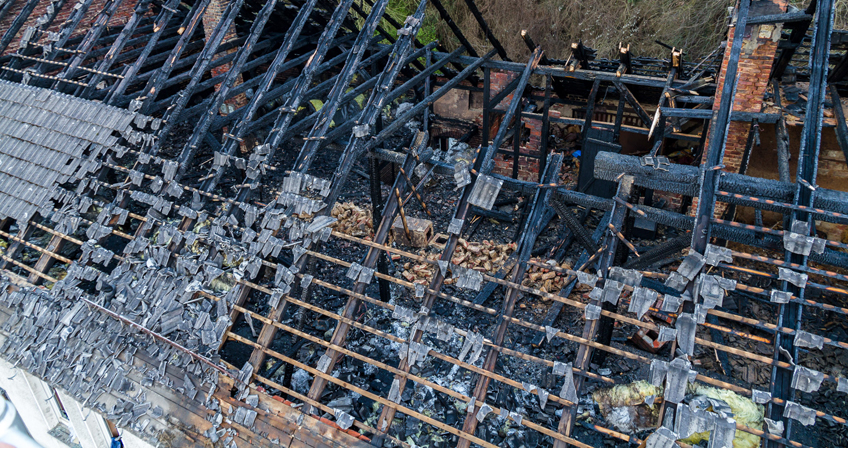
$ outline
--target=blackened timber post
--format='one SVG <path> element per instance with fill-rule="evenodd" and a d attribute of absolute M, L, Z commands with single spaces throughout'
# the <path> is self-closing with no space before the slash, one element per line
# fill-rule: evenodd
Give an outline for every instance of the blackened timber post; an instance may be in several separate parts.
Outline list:
<path fill-rule="evenodd" d="M 829 88 L 834 115 L 836 122 L 836 135 L 838 143 L 844 154 L 846 166 L 848 164 L 848 126 L 846 126 L 846 120 L 839 94 L 835 85 L 831 84 Z"/>
<path fill-rule="evenodd" d="M 546 167 L 548 155 L 548 145 L 550 133 L 550 113 L 551 99 L 552 77 L 549 73 L 546 77 L 545 90 L 545 99 L 543 103 L 543 113 L 540 148 L 539 155 L 539 182 L 541 183 L 543 178 L 543 174 Z"/>
<path fill-rule="evenodd" d="M 796 173 L 794 205 L 813 206 L 817 193 L 816 182 L 823 124 L 824 106 L 827 90 L 827 78 L 833 20 L 834 0 L 823 0 L 818 3 L 810 53 L 810 72 L 808 97 L 803 130 L 801 134 L 799 156 Z M 790 401 L 795 401 L 798 393 L 792 386 L 793 371 L 780 367 L 776 363 L 772 366 L 770 393 L 775 397 Z M 777 325 L 793 328 L 797 332 L 801 330 L 803 311 L 803 304 L 791 303 L 781 303 Z M 775 334 L 773 357 L 775 361 L 779 360 L 783 351 L 790 354 L 789 360 L 798 360 L 798 349 L 792 338 L 785 337 L 782 333 Z M 815 235 L 815 220 L 810 213 L 797 210 L 791 214 L 791 225 L 784 230 L 794 229 L 797 222 L 807 227 L 804 236 Z M 786 260 L 804 268 L 808 265 L 809 256 L 785 250 Z M 782 420 L 784 412 L 785 404 L 768 403 L 767 414 L 772 420 Z M 800 300 L 804 300 L 806 289 L 798 287 L 783 280 L 781 290 L 789 292 Z M 795 420 L 786 420 L 785 437 L 791 439 Z M 775 442 L 766 442 L 771 446 Z"/>
<path fill-rule="evenodd" d="M 489 67 L 485 66 L 483 70 L 484 74 L 483 101 L 483 113 L 481 143 L 485 148 L 489 142 L 490 119 L 491 115 L 490 95 L 491 71 Z"/>
<path fill-rule="evenodd" d="M 597 273 L 604 282 L 607 278 L 609 270 L 612 266 L 616 251 L 619 245 L 619 240 L 611 231 L 607 231 L 605 247 L 598 261 Z M 581 337 L 590 341 L 595 341 L 596 335 L 605 332 L 607 328 L 614 324 L 610 318 L 605 316 L 601 316 L 597 319 L 585 321 Z M 572 432 L 577 410 L 577 404 L 570 408 L 564 409 L 558 427 L 558 432 L 570 437 Z M 581 343 L 573 367 L 582 372 L 586 372 L 594 350 L 587 345 Z M 610 224 L 618 230 L 622 225 L 628 212 L 627 206 L 615 200 L 611 211 Z M 626 175 L 620 179 L 617 194 L 618 198 L 624 201 L 629 201 L 633 190 L 634 176 Z M 575 392 L 579 395 L 584 380 L 584 376 L 579 376 L 574 379 Z M 597 300 L 592 300 L 591 305 L 599 306 L 608 310 L 615 310 L 614 306 L 608 303 L 602 303 Z M 566 443 L 559 441 L 554 441 L 554 447 L 560 448 L 565 447 Z M 602 283 L 597 287 L 603 287 Z"/>

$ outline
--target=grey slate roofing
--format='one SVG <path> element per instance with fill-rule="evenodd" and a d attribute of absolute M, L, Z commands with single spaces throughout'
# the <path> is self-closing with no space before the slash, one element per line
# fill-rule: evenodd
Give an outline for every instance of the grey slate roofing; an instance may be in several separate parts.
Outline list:
<path fill-rule="evenodd" d="M 0 220 L 10 217 L 21 223 L 30 220 L 37 211 L 45 216 L 53 209 L 49 202 L 53 190 L 57 185 L 75 181 L 98 166 L 98 157 L 120 140 L 120 134 L 127 131 L 135 117 L 135 113 L 122 109 L 40 88 L 0 80 Z"/>

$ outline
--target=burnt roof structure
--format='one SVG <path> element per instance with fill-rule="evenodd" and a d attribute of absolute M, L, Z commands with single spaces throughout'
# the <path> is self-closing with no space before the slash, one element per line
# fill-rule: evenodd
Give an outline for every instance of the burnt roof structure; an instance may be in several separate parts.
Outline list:
<path fill-rule="evenodd" d="M 710 431 L 710 447 L 725 447 L 742 434 L 763 445 L 797 447 L 830 443 L 822 435 L 845 436 L 846 372 L 811 364 L 817 354 L 845 356 L 848 335 L 833 329 L 848 322 L 848 244 L 816 237 L 816 221 L 848 225 L 848 193 L 816 186 L 822 128 L 833 128 L 848 161 L 848 135 L 841 103 L 848 65 L 842 33 L 832 31 L 833 0 L 814 2 L 804 11 L 775 10 L 774 2 L 740 0 L 730 32 L 752 28 L 782 51 L 768 61 L 773 99 L 780 108 L 781 77 L 798 49 L 809 54 L 808 65 L 795 73 L 807 86 L 804 106 L 795 111 L 736 108 L 741 56 L 753 53 L 741 38 L 695 63 L 673 48 L 668 59 L 638 58 L 622 47 L 619 61 L 599 60 L 580 42 L 566 62 L 551 61 L 525 37 L 532 53 L 526 62 L 511 62 L 471 0 L 465 0 L 494 47 L 482 56 L 451 26 L 462 46 L 452 52 L 416 39 L 429 3 L 452 25 L 440 0 L 423 0 L 401 24 L 385 13 L 389 2 L 243 0 L 56 2 L 22 1 L 1 10 L 0 77 L 0 236 L 8 244 L 0 254 L 0 356 L 77 398 L 81 403 L 157 446 L 378 446 L 585 447 L 609 445 L 685 446 L 690 432 Z M 614 429 L 584 417 L 595 414 L 588 392 L 637 380 L 663 389 L 643 401 L 662 426 L 657 431 Z M 786 130 L 787 121 L 800 126 L 800 144 L 777 144 L 778 181 L 725 169 L 731 125 L 745 125 L 748 155 L 762 124 Z M 431 141 L 434 104 L 456 90 L 482 95 L 478 148 L 440 150 Z M 695 408 L 689 395 L 696 386 L 711 386 L 754 400 L 767 422 L 757 428 L 739 418 Z M 563 179 L 565 155 L 549 144 L 553 126 L 576 127 L 582 140 L 579 176 Z M 428 217 L 443 236 L 441 245 L 423 252 L 403 247 L 412 240 L 412 219 Z M 657 224 L 669 239 L 656 245 L 634 242 L 636 219 Z M 697 163 L 670 163 L 664 147 L 678 141 L 694 145 Z M 646 137 L 651 151 L 639 157 L 622 154 L 622 133 Z M 651 193 L 665 192 L 690 203 L 675 211 L 651 203 Z M 531 179 L 521 173 L 524 148 L 535 149 L 540 171 Z M 540 144 L 524 141 L 523 125 L 540 121 Z M 737 207 L 757 210 L 758 224 L 734 222 Z M 606 98 L 619 101 L 609 123 L 596 117 Z M 650 347 L 623 344 L 622 328 L 644 336 Z M 783 228 L 762 224 L 762 211 L 779 214 Z M 473 239 L 489 219 L 501 222 L 486 238 Z M 573 116 L 553 114 L 552 105 L 574 106 Z M 796 179 L 789 179 L 789 157 L 797 158 Z M 489 257 L 469 265 L 467 258 L 484 250 Z M 386 194 L 379 180 L 388 169 L 391 186 Z M 836 394 L 841 402 L 821 403 L 824 394 Z M 352 208 L 349 203 L 369 205 L 372 213 Z M 518 201 L 521 212 L 503 211 Z"/>

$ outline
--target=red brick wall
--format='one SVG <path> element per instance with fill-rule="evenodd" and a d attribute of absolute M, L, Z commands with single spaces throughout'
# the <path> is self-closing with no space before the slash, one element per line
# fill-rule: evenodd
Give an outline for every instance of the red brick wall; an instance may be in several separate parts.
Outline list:
<path fill-rule="evenodd" d="M 212 0 L 204 13 L 202 23 L 206 40 L 208 41 L 229 3 L 229 0 Z M 225 113 L 246 105 L 248 101 L 245 94 L 243 93 L 225 101 L 220 108 L 221 113 Z M 212 77 L 227 73 L 232 67 L 231 62 L 214 68 L 213 67 L 210 71 Z M 237 38 L 235 26 L 235 21 L 230 25 L 221 43 L 222 44 Z M 231 53 L 236 52 L 237 48 L 232 48 L 228 50 L 215 55 L 214 59 L 219 58 Z M 252 145 L 246 141 L 240 145 L 243 151 L 249 151 Z M 235 82 L 234 87 L 240 84 L 244 81 L 240 75 Z M 220 84 L 217 84 L 216 90 L 220 89 Z"/>
<path fill-rule="evenodd" d="M 45 14 L 50 3 L 48 0 L 42 0 L 35 8 L 25 24 L 18 32 L 15 38 L 8 47 L 5 54 L 13 53 L 18 49 L 21 35 L 29 26 L 36 26 L 36 19 Z M 107 0 L 94 0 L 74 33 L 73 37 L 84 35 L 106 5 Z M 137 0 L 124 0 L 108 23 L 109 27 L 122 26 L 131 17 L 138 2 Z M 68 0 L 50 26 L 47 31 L 58 32 L 71 13 L 76 1 Z M 26 4 L 28 0 L 17 0 L 7 15 L 0 23 L 0 33 L 8 30 L 12 23 Z"/>
<path fill-rule="evenodd" d="M 733 112 L 761 112 L 763 107 L 763 98 L 769 83 L 768 79 L 776 54 L 780 29 L 772 25 L 762 25 L 758 26 L 748 26 L 744 32 L 742 49 L 738 66 L 738 83 L 733 108 Z M 723 161 L 726 171 L 736 173 L 741 169 L 750 123 L 733 121 L 729 126 Z M 731 27 L 728 34 L 728 39 L 721 70 L 718 80 L 713 109 L 718 110 L 721 100 L 726 68 L 733 42 L 737 37 L 737 27 Z M 726 210 L 727 204 L 717 202 L 714 215 L 719 216 Z M 772 0 L 772 2 L 784 12 L 787 8 L 788 0 Z M 690 211 L 694 212 L 698 204 L 694 201 Z M 706 151 L 709 147 L 709 138 L 704 146 Z M 704 154 L 702 160 L 706 160 L 706 154 Z"/>

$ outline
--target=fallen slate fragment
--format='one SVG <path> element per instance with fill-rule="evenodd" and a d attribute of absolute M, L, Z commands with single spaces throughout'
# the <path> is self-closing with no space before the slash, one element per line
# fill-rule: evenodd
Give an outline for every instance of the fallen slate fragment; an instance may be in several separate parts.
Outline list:
<path fill-rule="evenodd" d="M 482 422 L 486 417 L 488 414 L 492 412 L 492 408 L 488 405 L 484 403 L 483 403 L 478 411 L 476 415 L 476 418 L 478 422 Z"/>
<path fill-rule="evenodd" d="M 802 425 L 809 426 L 814 424 L 816 420 L 816 415 L 815 410 L 811 409 L 790 401 L 786 401 L 783 417 L 785 417 L 799 421 Z"/>
<path fill-rule="evenodd" d="M 553 327 L 549 326 L 545 326 L 545 330 L 546 336 L 548 342 L 551 342 L 554 337 L 555 337 L 559 330 Z"/>
<path fill-rule="evenodd" d="M 584 317 L 586 321 L 596 320 L 600 317 L 602 309 L 600 306 L 591 303 L 586 305 L 584 309 Z M 599 288 L 595 290 L 600 290 Z"/>
<path fill-rule="evenodd" d="M 815 348 L 820 350 L 823 348 L 824 340 L 822 336 L 817 335 L 801 330 L 796 333 L 793 343 L 795 346 L 809 348 Z"/>
<path fill-rule="evenodd" d="M 336 422 L 338 426 L 345 430 L 349 429 L 353 425 L 354 417 L 339 409 L 335 409 L 334 414 L 336 418 Z"/>
<path fill-rule="evenodd" d="M 751 398 L 755 403 L 764 404 L 770 402 L 772 397 L 770 392 L 766 392 L 755 389 L 752 389 L 752 394 Z"/>
<path fill-rule="evenodd" d="M 824 378 L 824 374 L 820 372 L 801 366 L 797 365 L 796 364 L 791 383 L 791 387 L 809 393 L 818 390 Z"/>
<path fill-rule="evenodd" d="M 783 421 L 775 421 L 768 418 L 764 418 L 765 422 L 767 426 L 768 433 L 782 437 L 784 432 L 785 426 Z"/>
<path fill-rule="evenodd" d="M 663 426 L 647 437 L 645 444 L 646 448 L 672 448 L 679 437 L 675 432 Z"/>
<path fill-rule="evenodd" d="M 565 375 L 567 369 L 569 372 L 571 369 L 571 364 L 566 364 L 561 362 L 555 361 L 553 367 L 553 374 L 559 376 Z"/>

